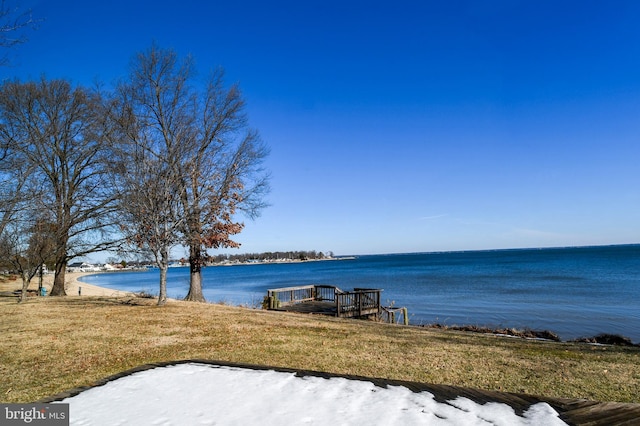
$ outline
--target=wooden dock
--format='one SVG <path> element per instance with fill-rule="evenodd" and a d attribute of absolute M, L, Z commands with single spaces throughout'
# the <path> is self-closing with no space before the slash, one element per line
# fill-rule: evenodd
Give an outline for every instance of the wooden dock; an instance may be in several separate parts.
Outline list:
<path fill-rule="evenodd" d="M 383 310 L 381 306 L 381 295 L 382 289 L 371 289 L 357 288 L 352 291 L 344 291 L 335 286 L 327 285 L 308 285 L 303 286 L 272 289 L 268 290 L 265 305 L 266 309 L 306 313 L 312 313 L 330 315 L 345 318 L 379 318 Z"/>

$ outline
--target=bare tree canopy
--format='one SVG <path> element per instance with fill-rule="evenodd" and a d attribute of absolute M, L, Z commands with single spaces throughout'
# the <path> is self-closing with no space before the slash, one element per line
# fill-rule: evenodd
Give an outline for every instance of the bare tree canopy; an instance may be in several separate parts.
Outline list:
<path fill-rule="evenodd" d="M 179 194 L 176 177 L 164 163 L 135 143 L 128 146 L 131 149 L 120 152 L 125 155 L 129 154 L 128 158 L 118 157 L 115 162 L 120 194 L 118 198 L 118 219 L 119 227 L 124 237 L 126 248 L 143 255 L 151 254 L 160 271 L 160 287 L 158 304 L 163 305 L 166 301 L 166 279 L 170 258 L 170 249 L 180 242 L 179 231 L 184 220 L 181 215 Z"/>
<path fill-rule="evenodd" d="M 123 110 L 131 112 L 136 123 L 142 123 L 133 127 L 148 139 L 146 146 L 153 146 L 153 156 L 163 161 L 164 165 L 158 168 L 170 178 L 166 181 L 179 201 L 179 216 L 171 221 L 179 226 L 180 244 L 189 248 L 190 276 L 190 289 L 186 300 L 203 301 L 201 277 L 201 269 L 207 258 L 207 249 L 240 246 L 231 236 L 240 233 L 244 225 L 236 219 L 239 212 L 251 218 L 256 217 L 265 205 L 264 198 L 269 189 L 269 175 L 261 166 L 269 151 L 256 131 L 249 128 L 244 110 L 244 102 L 237 86 L 225 86 L 221 69 L 213 72 L 203 85 L 198 85 L 191 57 L 180 60 L 174 51 L 161 49 L 154 44 L 150 49 L 137 55 L 133 62 L 129 79 L 121 84 L 119 89 L 120 97 L 127 105 Z"/>
<path fill-rule="evenodd" d="M 184 222 L 180 206 L 180 189 L 182 180 L 168 159 L 173 157 L 165 145 L 161 136 L 157 133 L 153 120 L 149 120 L 142 111 L 134 110 L 135 103 L 131 102 L 131 92 L 122 87 L 118 95 L 112 100 L 105 109 L 117 130 L 110 136 L 113 185 L 117 190 L 117 223 L 124 238 L 122 249 L 129 253 L 134 252 L 145 257 L 152 256 L 160 271 L 160 288 L 158 305 L 166 304 L 166 280 L 171 248 L 180 242 L 180 231 Z"/>
<path fill-rule="evenodd" d="M 106 122 L 100 111 L 100 95 L 79 87 L 74 88 L 69 82 L 62 80 L 48 81 L 44 79 L 34 82 L 9 81 L 0 86 L 0 139 L 14 162 L 29 171 L 27 180 L 18 184 L 22 186 L 22 193 L 31 195 L 29 201 L 34 210 L 41 213 L 51 225 L 55 238 L 55 278 L 51 295 L 65 295 L 64 278 L 67 263 L 72 258 L 103 250 L 111 246 L 111 242 L 105 232 L 109 225 L 108 219 L 114 200 L 106 173 L 107 163 L 104 139 L 107 132 Z"/>
<path fill-rule="evenodd" d="M 34 28 L 39 20 L 33 18 L 31 10 L 22 11 L 18 6 L 13 6 L 5 0 L 0 0 L 0 47 L 6 48 L 10 48 L 18 44 L 24 43 L 27 40 L 23 30 L 30 27 Z M 0 65 L 7 65 L 9 61 L 7 54 L 0 55 Z"/>

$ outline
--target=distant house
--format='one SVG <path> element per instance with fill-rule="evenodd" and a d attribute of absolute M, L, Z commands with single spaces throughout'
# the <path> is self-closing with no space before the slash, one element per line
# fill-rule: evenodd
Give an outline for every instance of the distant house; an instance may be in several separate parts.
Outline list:
<path fill-rule="evenodd" d="M 107 263 L 105 264 L 104 265 L 103 270 L 108 271 L 115 271 L 123 269 L 123 266 L 120 264 L 111 264 Z"/>
<path fill-rule="evenodd" d="M 73 262 L 75 263 L 68 264 L 67 267 L 67 272 L 96 272 L 101 271 L 101 268 L 96 265 L 84 262 Z"/>

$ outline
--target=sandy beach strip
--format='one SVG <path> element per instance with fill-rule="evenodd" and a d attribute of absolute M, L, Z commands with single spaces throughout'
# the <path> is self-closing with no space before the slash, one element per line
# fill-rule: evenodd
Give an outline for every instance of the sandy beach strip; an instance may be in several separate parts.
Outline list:
<path fill-rule="evenodd" d="M 79 281 L 80 277 L 97 274 L 97 272 L 67 272 L 65 275 L 65 288 L 68 296 L 84 297 L 86 296 L 127 297 L 134 296 L 135 293 L 106 288 Z M 2 290 L 8 291 L 19 290 L 21 287 L 21 281 L 18 279 L 14 281 L 2 284 Z M 43 278 L 43 286 L 49 295 L 53 284 L 54 274 L 46 274 Z M 30 282 L 29 290 L 37 290 L 39 280 L 37 276 Z"/>
<path fill-rule="evenodd" d="M 71 273 L 66 273 L 65 280 L 66 283 L 65 288 L 68 296 L 101 296 L 118 297 L 133 296 L 133 292 L 127 292 L 119 290 L 111 289 L 94 285 L 79 281 L 79 278 L 89 275 L 95 275 L 95 272 L 75 272 Z M 48 287 L 48 292 L 51 290 Z"/>

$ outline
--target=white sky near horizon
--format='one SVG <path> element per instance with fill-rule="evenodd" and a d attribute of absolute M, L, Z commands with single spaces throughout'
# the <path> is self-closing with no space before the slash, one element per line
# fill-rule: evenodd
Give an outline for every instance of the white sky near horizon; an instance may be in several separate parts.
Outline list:
<path fill-rule="evenodd" d="M 181 364 L 138 372 L 93 388 L 61 401 L 70 404 L 70 426 L 155 425 L 303 425 L 381 425 L 416 424 L 444 426 L 448 425 L 545 426 L 560 426 L 565 424 L 547 403 L 534 404 L 519 417 L 509 405 L 497 403 L 478 404 L 466 398 L 458 398 L 443 404 L 436 402 L 432 394 L 425 392 L 416 393 L 402 386 L 377 387 L 372 382 L 339 378 L 297 377 L 292 373 L 198 364 Z"/>
<path fill-rule="evenodd" d="M 272 151 L 266 165 L 272 174 L 270 206 L 238 236 L 242 252 L 305 250 L 333 251 L 336 255 L 636 243 L 640 242 L 640 171 L 640 119 L 640 3 L 633 1 L 470 1 L 343 1 L 209 2 L 127 1 L 93 2 L 26 0 L 13 3 L 32 9 L 34 17 L 43 19 L 36 30 L 28 32 L 29 41 L 10 51 L 11 66 L 0 69 L 1 79 L 67 78 L 85 86 L 101 80 L 107 87 L 126 75 L 131 57 L 154 42 L 183 54 L 193 54 L 201 74 L 223 65 L 229 82 L 238 82 L 246 99 L 250 125 L 258 129 Z"/>

